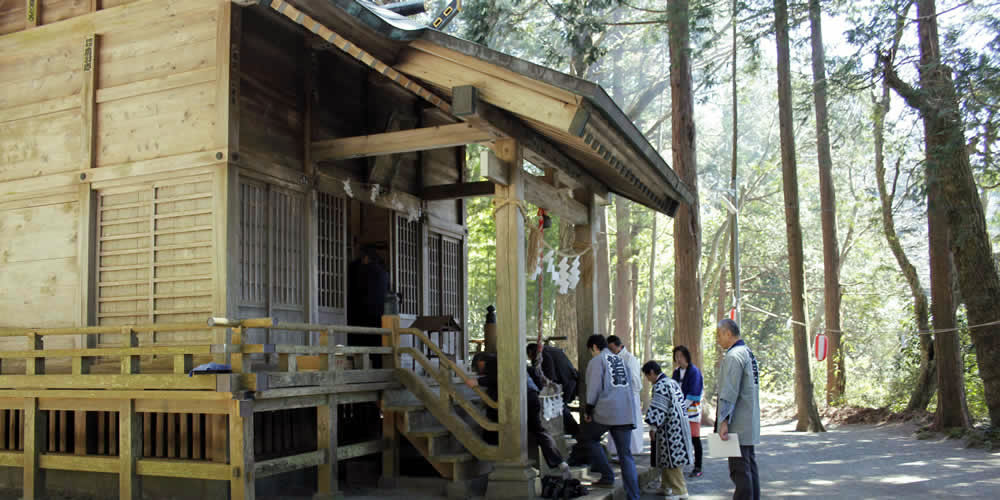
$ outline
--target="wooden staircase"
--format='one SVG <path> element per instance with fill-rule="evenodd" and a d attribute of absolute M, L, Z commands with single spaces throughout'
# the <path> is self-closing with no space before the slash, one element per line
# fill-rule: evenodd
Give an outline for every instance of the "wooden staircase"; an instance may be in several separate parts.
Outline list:
<path fill-rule="evenodd" d="M 441 476 L 454 482 L 470 481 L 488 474 L 492 469 L 491 463 L 478 458 L 465 447 L 455 433 L 475 435 L 477 431 L 468 417 L 460 414 L 461 410 L 451 410 L 450 417 L 444 419 L 451 428 L 462 427 L 453 430 L 435 416 L 428 403 L 433 407 L 441 400 L 422 401 L 416 393 L 407 389 L 397 389 L 383 392 L 383 412 L 391 414 L 396 430 L 406 438 L 437 471 Z M 452 382 L 453 390 L 475 406 L 482 406 L 478 396 L 461 382 Z M 435 381 L 422 378 L 408 372 L 411 384 L 415 381 L 426 386 L 427 391 L 440 396 L 441 388 Z"/>

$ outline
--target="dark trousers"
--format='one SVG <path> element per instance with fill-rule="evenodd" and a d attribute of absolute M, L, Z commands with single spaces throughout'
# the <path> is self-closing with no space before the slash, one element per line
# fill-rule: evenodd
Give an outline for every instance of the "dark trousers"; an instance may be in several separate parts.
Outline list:
<path fill-rule="evenodd" d="M 554 439 L 543 427 L 541 412 L 541 405 L 537 392 L 529 390 L 527 393 L 527 408 L 528 432 L 533 434 L 541 450 L 543 456 L 549 468 L 557 468 L 563 459 Z"/>
<path fill-rule="evenodd" d="M 567 404 L 563 408 L 563 427 L 564 433 L 576 437 L 579 433 L 579 425 L 573 416 Z"/>
<path fill-rule="evenodd" d="M 637 469 L 630 449 L 631 435 L 634 425 L 609 426 L 592 421 L 583 425 L 579 436 L 580 444 L 589 452 L 590 465 L 600 473 L 602 481 L 614 481 L 614 474 L 602 447 L 599 442 L 605 433 L 609 433 L 619 452 L 621 472 L 627 500 L 639 500 L 640 496 Z"/>
<path fill-rule="evenodd" d="M 733 500 L 760 500 L 760 482 L 757 464 L 755 454 L 754 446 L 740 446 L 741 454 L 741 458 L 729 457 L 729 465 L 730 477 L 735 486 Z"/>
<path fill-rule="evenodd" d="M 692 435 L 692 441 L 694 453 L 695 461 L 695 469 L 701 470 L 702 466 L 702 462 L 703 452 L 702 443 L 699 436 Z"/>

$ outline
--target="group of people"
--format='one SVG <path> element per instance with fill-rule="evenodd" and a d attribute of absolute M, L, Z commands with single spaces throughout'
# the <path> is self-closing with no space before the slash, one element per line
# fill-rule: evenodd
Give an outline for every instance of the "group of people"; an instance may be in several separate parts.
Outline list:
<path fill-rule="evenodd" d="M 602 476 L 593 486 L 608 487 L 614 485 L 615 475 L 600 442 L 605 434 L 610 434 L 609 450 L 617 454 L 627 499 L 639 500 L 640 490 L 634 456 L 643 450 L 643 422 L 650 427 L 651 465 L 661 470 L 661 486 L 649 492 L 675 499 L 688 498 L 683 467 L 694 465 L 687 478 L 702 477 L 702 447 L 700 439 L 701 405 L 703 382 L 701 372 L 692 362 L 691 354 L 685 346 L 677 346 L 672 352 L 676 368 L 669 377 L 655 360 L 641 365 L 616 336 L 591 335 L 585 344 L 592 356 L 585 370 L 586 394 L 581 394 L 581 424 L 577 423 L 567 406 L 576 396 L 579 375 L 566 355 L 559 349 L 547 346 L 541 350 L 533 343 L 526 349 L 534 367 L 528 367 L 528 432 L 534 435 L 549 468 L 559 470 L 568 478 L 570 465 L 587 465 Z M 740 337 L 739 326 L 727 318 L 717 325 L 717 342 L 726 352 L 721 364 L 719 386 L 718 431 L 721 439 L 728 440 L 730 433 L 738 434 L 741 456 L 729 458 L 730 476 L 735 486 L 734 499 L 760 500 L 760 484 L 754 449 L 759 442 L 758 366 L 753 353 Z M 563 386 L 563 429 L 578 440 L 568 460 L 563 460 L 554 440 L 543 428 L 538 390 L 551 380 Z M 480 379 L 469 383 L 483 386 L 491 397 L 497 398 L 497 367 L 495 354 L 479 353 L 473 360 Z M 640 399 L 643 377 L 653 385 L 650 403 L 643 417 Z M 488 442 L 497 442 L 494 433 L 486 437 Z M 495 409 L 489 417 L 496 418 Z"/>

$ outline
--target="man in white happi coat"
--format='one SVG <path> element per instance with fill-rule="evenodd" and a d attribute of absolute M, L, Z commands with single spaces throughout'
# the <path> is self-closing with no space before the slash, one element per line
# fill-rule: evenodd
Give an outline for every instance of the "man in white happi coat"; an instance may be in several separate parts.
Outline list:
<path fill-rule="evenodd" d="M 626 365 L 632 385 L 634 404 L 634 414 L 635 430 L 631 436 L 631 452 L 633 456 L 643 453 L 645 433 L 641 431 L 644 427 L 640 394 L 642 387 L 642 376 L 638 359 L 624 347 L 619 337 L 612 335 L 607 338 L 608 349 L 623 359 Z M 609 450 L 612 456 L 617 456 L 617 450 L 613 440 L 608 439 Z"/>

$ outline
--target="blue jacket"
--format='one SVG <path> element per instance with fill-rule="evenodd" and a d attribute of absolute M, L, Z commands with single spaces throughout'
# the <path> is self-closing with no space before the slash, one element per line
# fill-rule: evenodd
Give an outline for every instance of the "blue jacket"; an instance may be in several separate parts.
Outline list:
<path fill-rule="evenodd" d="M 681 380 L 679 367 L 673 371 L 672 379 L 678 382 L 681 386 L 682 391 L 685 397 L 684 407 L 688 412 L 688 417 L 693 420 L 700 415 L 700 403 L 703 393 L 703 378 L 699 369 L 694 364 L 689 364 L 686 370 L 683 380 Z M 693 404 L 694 411 L 691 410 Z"/>

